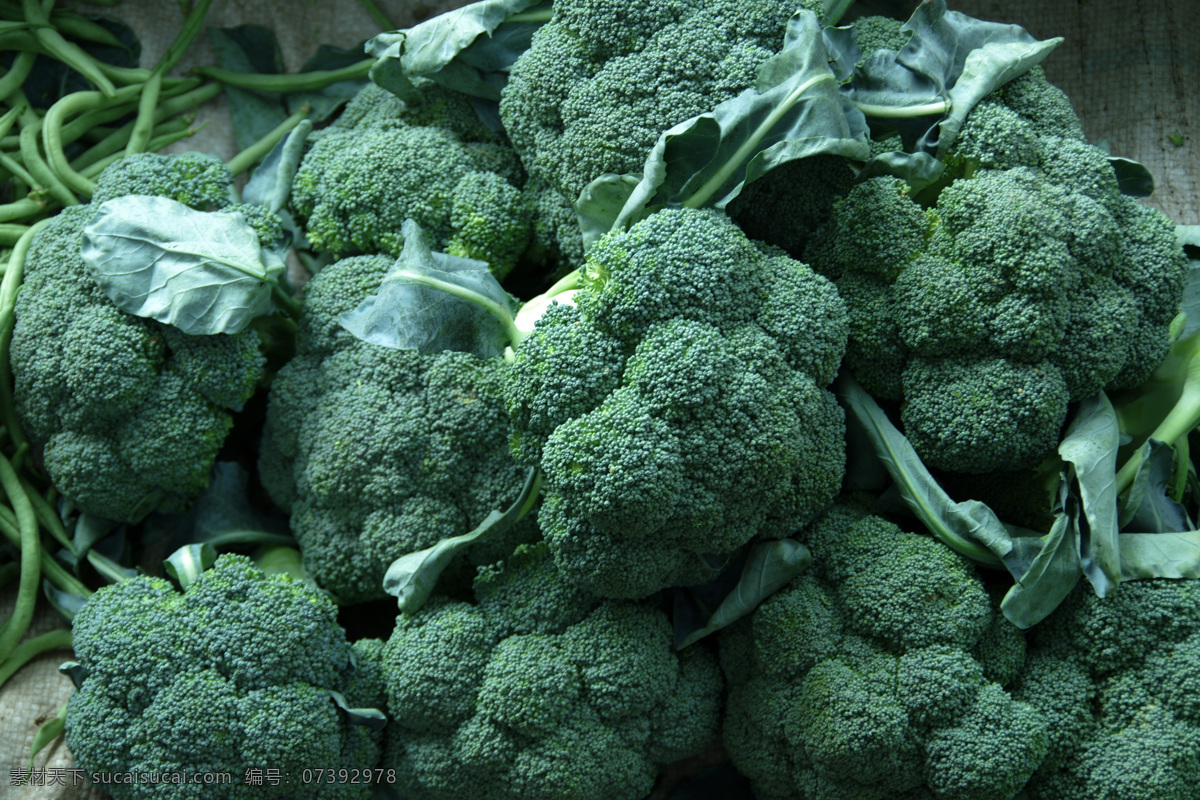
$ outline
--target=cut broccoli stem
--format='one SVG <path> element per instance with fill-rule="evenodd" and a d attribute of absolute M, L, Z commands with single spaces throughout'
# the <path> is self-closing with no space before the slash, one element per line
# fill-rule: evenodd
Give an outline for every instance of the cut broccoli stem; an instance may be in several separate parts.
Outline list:
<path fill-rule="evenodd" d="M 927 116 L 940 116 L 948 113 L 952 104 L 948 101 L 939 101 L 932 103 L 914 106 L 894 106 L 859 103 L 853 103 L 865 116 L 882 119 L 903 119 Z"/>

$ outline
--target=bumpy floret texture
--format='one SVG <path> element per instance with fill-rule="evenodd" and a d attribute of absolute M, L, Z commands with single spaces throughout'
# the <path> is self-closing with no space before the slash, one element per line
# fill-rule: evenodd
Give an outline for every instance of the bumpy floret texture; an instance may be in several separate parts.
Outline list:
<path fill-rule="evenodd" d="M 706 555 L 727 556 L 757 535 L 784 536 L 811 519 L 837 494 L 844 470 L 844 417 L 826 387 L 839 365 L 847 335 L 844 308 L 831 283 L 795 260 L 760 249 L 721 213 L 695 210 L 661 211 L 624 233 L 608 235 L 589 252 L 584 289 L 576 295 L 577 306 L 553 305 L 519 347 L 503 392 L 514 426 L 513 452 L 522 463 L 539 464 L 545 473 L 545 501 L 539 521 L 561 571 L 593 590 L 610 597 L 641 598 L 670 585 L 707 578 Z"/>
<path fill-rule="evenodd" d="M 557 572 L 544 544 L 520 547 L 506 561 L 480 571 L 475 583 L 476 603 L 438 599 L 414 615 L 400 617 L 383 653 L 391 721 L 383 766 L 397 771 L 397 791 L 411 800 L 638 800 L 650 792 L 659 766 L 698 753 L 716 737 L 722 683 L 715 659 L 704 650 L 673 652 L 671 627 L 661 610 L 627 601 L 603 600 L 576 587 Z"/>
<path fill-rule="evenodd" d="M 258 336 L 252 329 L 235 335 L 191 336 L 167 325 L 121 312 L 98 287 L 81 256 L 82 232 L 92 219 L 98 203 L 129 193 L 166 195 L 197 209 L 240 210 L 265 244 L 273 243 L 283 232 L 278 218 L 262 210 L 230 203 L 231 174 L 218 159 L 194 154 L 167 156 L 144 154 L 123 159 L 100 176 L 93 204 L 66 209 L 35 237 L 26 260 L 23 291 L 18 296 L 11 354 L 17 412 L 52 481 L 63 495 L 88 514 L 134 523 L 153 511 L 180 511 L 208 485 L 210 468 L 232 424 L 232 415 L 253 393 L 264 372 Z"/>
<path fill-rule="evenodd" d="M 852 505 L 837 506 L 802 534 L 814 556 L 814 567 L 722 634 L 721 660 L 730 684 L 723 741 L 735 765 L 752 781 L 757 796 L 765 800 L 881 800 L 900 797 L 934 797 L 967 800 L 1010 800 L 1027 781 L 1049 749 L 1046 720 L 1033 706 L 1016 700 L 1004 689 L 1024 660 L 1022 635 L 998 614 L 970 565 L 935 540 L 909 533 Z"/>
<path fill-rule="evenodd" d="M 946 161 L 948 179 L 931 207 L 922 208 L 900 180 L 878 177 L 859 184 L 836 204 L 830 220 L 810 239 L 804 254 L 814 268 L 836 280 L 850 310 L 852 331 L 846 365 L 873 395 L 901 401 L 905 430 L 926 462 L 945 471 L 978 474 L 1026 468 L 1053 451 L 1070 403 L 1103 391 L 1131 387 L 1146 381 L 1168 351 L 1170 323 L 1180 307 L 1187 262 L 1166 216 L 1120 193 L 1114 171 L 1103 152 L 1086 144 L 1066 98 L 1035 69 L 993 93 L 971 112 Z"/>
<path fill-rule="evenodd" d="M 481 359 L 461 351 L 426 355 L 367 344 L 343 329 L 337 320 L 374 292 L 394 259 L 378 255 L 350 257 L 325 268 L 307 285 L 293 359 L 280 371 L 272 386 L 260 457 L 260 475 L 273 500 L 288 512 L 308 570 L 320 584 L 348 603 L 383 597 L 383 574 L 396 557 L 430 546 L 441 538 L 468 533 L 492 510 L 506 508 L 519 496 L 526 470 L 513 461 L 508 450 L 508 422 L 500 389 L 507 367 L 502 359 Z M 514 537 L 536 537 L 536 528 L 530 519 L 513 530 Z M 472 557 L 484 564 L 503 548 L 472 551 Z"/>
<path fill-rule="evenodd" d="M 311 144 L 294 179 L 291 205 L 305 224 L 306 234 L 314 249 L 340 255 L 356 252 L 398 254 L 403 247 L 402 224 L 411 217 L 426 231 L 433 249 L 486 262 L 497 277 L 507 276 L 529 244 L 533 208 L 523 194 L 524 174 L 514 151 L 478 119 L 467 98 L 433 84 L 424 85 L 415 96 L 404 102 L 373 84 L 360 91 L 333 125 L 312 135 Z"/>
<path fill-rule="evenodd" d="M 710 109 L 753 85 L 759 65 L 781 48 L 787 21 L 801 4 L 820 12 L 821 2 L 790 3 L 779 0 L 654 0 L 635 4 L 606 0 L 568 0 L 554 3 L 554 18 L 535 33 L 530 48 L 515 62 L 501 100 L 501 118 L 528 171 L 574 201 L 589 182 L 603 174 L 640 172 L 646 155 L 663 130 Z"/>
<path fill-rule="evenodd" d="M 379 641 L 350 646 L 336 620 L 336 606 L 319 590 L 286 576 L 267 577 L 244 556 L 224 555 L 182 593 L 162 579 L 141 576 L 99 590 L 78 613 L 73 624 L 74 650 L 86 676 L 67 707 L 66 738 L 78 766 L 87 772 L 181 774 L 196 783 L 156 784 L 133 782 L 106 785 L 116 800 L 207 798 L 233 800 L 305 797 L 366 798 L 371 787 L 361 784 L 301 784 L 296 778 L 305 769 L 366 769 L 380 756 L 381 734 L 349 723 L 328 692 L 341 692 L 351 708 L 375 707 L 382 699 Z M 293 775 L 290 785 L 245 784 L 246 770 L 269 768 Z M 212 783 L 203 773 L 231 775 L 229 782 Z"/>
<path fill-rule="evenodd" d="M 1040 710 L 1051 723 L 1051 750 L 1027 787 L 1031 800 L 1118 800 L 1182 800 L 1193 797 L 1200 782 L 1200 610 L 1200 580 L 1159 580 L 1123 582 L 1113 594 L 1102 599 L 1081 585 L 1050 617 L 1031 631 L 1029 658 L 1015 685 L 1015 695 Z"/>

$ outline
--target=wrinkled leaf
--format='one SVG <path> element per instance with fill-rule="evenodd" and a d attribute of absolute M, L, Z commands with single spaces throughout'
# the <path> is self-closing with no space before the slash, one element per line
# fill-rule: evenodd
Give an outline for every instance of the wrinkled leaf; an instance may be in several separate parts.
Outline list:
<path fill-rule="evenodd" d="M 911 511 L 929 530 L 933 535 L 956 552 L 984 565 L 999 566 L 1002 562 L 1011 572 L 1016 568 L 1011 562 L 1015 556 L 1011 534 L 989 506 L 974 500 L 955 502 L 936 481 L 909 441 L 891 422 L 873 398 L 847 373 L 842 372 L 835 389 L 845 405 L 860 425 Z"/>
<path fill-rule="evenodd" d="M 1156 578 L 1173 579 L 1200 579 L 1200 531 L 1153 534 L 1120 534 L 1122 576 L 1123 580 L 1152 579 Z"/>
<path fill-rule="evenodd" d="M 1175 452 L 1172 447 L 1158 440 L 1149 440 L 1143 447 L 1143 455 L 1122 507 L 1120 522 L 1121 532 L 1135 534 L 1175 533 L 1191 531 L 1193 527 L 1185 508 L 1171 497 L 1168 488 L 1174 476 L 1176 465 Z"/>
<path fill-rule="evenodd" d="M 804 545 L 790 538 L 753 544 L 737 583 L 724 599 L 703 627 L 680 637 L 681 630 L 676 631 L 676 649 L 682 649 L 752 613 L 762 602 L 789 583 L 811 563 L 813 557 Z"/>
<path fill-rule="evenodd" d="M 1156 188 L 1153 176 L 1147 167 L 1139 162 L 1126 158 L 1109 156 L 1108 161 L 1112 166 L 1116 175 L 1120 192 L 1125 195 L 1141 198 L 1150 197 Z"/>
<path fill-rule="evenodd" d="M 83 605 L 87 602 L 87 598 L 81 595 L 67 592 L 60 589 L 47 579 L 43 579 L 42 586 L 44 595 L 51 606 L 62 616 L 69 621 L 74 619 L 75 615 Z"/>
<path fill-rule="evenodd" d="M 415 349 L 424 354 L 450 350 L 469 352 L 484 358 L 500 355 L 510 343 L 520 340 L 513 321 L 518 309 L 518 302 L 502 288 L 484 262 L 432 252 L 420 227 L 409 219 L 402 227 L 404 246 L 397 261 L 384 278 L 376 294 L 369 296 L 355 309 L 342 315 L 340 324 L 356 337 L 369 343 L 397 349 Z"/>
<path fill-rule="evenodd" d="M 662 134 L 647 159 L 640 182 L 622 210 L 614 226 L 625 227 L 662 206 L 723 207 L 741 192 L 742 187 L 784 163 L 819 154 L 832 154 L 865 161 L 869 154 L 866 121 L 839 90 L 839 82 L 830 67 L 820 24 L 813 13 L 805 9 L 790 19 L 782 51 L 761 65 L 755 86 L 708 112 L 678 124 Z"/>
<path fill-rule="evenodd" d="M 1049 533 L 1040 540 L 1040 546 L 1030 566 L 1007 593 L 1001 603 L 1001 609 L 1005 617 L 1019 628 L 1026 629 L 1041 621 L 1062 603 L 1083 574 L 1078 545 L 1079 531 L 1073 515 L 1060 514 Z"/>
<path fill-rule="evenodd" d="M 312 128 L 312 122 L 304 120 L 276 145 L 255 169 L 243 192 L 242 199 L 244 203 L 264 206 L 272 212 L 279 212 L 286 205 L 295 175 L 304 154 L 306 139 Z"/>
<path fill-rule="evenodd" d="M 257 235 L 239 212 L 199 212 L 169 198 L 132 195 L 109 200 L 100 206 L 93 221 L 84 229 L 82 254 L 91 274 L 108 297 L 124 312 L 170 324 L 189 334 L 237 333 L 255 318 L 271 312 L 273 287 L 286 266 L 278 253 L 261 246 Z"/>
<path fill-rule="evenodd" d="M 472 531 L 464 535 L 446 538 L 429 548 L 402 556 L 391 564 L 385 575 L 383 589 L 389 594 L 397 597 L 400 611 L 406 614 L 416 613 L 424 604 L 432 593 L 441 574 L 457 555 L 467 550 L 473 542 L 495 538 L 504 534 L 531 510 L 536 503 L 540 490 L 542 475 L 537 469 L 530 469 L 524 486 L 518 499 L 503 513 L 494 510 Z"/>
<path fill-rule="evenodd" d="M 613 229 L 622 210 L 641 180 L 641 176 L 632 174 L 620 175 L 612 173 L 607 173 L 595 179 L 584 188 L 574 206 L 582 234 L 584 251 L 586 252 L 606 233 Z"/>
<path fill-rule="evenodd" d="M 212 567 L 217 558 L 216 551 L 210 543 L 187 545 L 175 551 L 163 561 L 163 566 L 168 575 L 178 583 L 181 589 L 185 590 L 199 579 L 202 573 Z"/>
<path fill-rule="evenodd" d="M 1116 482 L 1117 460 L 1120 438 L 1116 414 L 1109 399 L 1102 393 L 1082 401 L 1058 448 L 1059 455 L 1069 464 L 1068 478 L 1078 490 L 1083 518 L 1080 522 L 1080 552 L 1083 571 L 1099 596 L 1104 597 L 1119 583 L 1121 576 Z"/>
<path fill-rule="evenodd" d="M 1180 341 L 1186 339 L 1200 329 L 1200 260 L 1193 260 L 1190 264 L 1187 274 L 1183 297 L 1180 310 L 1188 316 L 1179 334 Z M 1196 245 L 1200 249 L 1200 240 Z"/>
<path fill-rule="evenodd" d="M 237 72 L 255 74 L 277 74 L 282 72 L 282 58 L 275 35 L 271 30 L 259 26 L 246 25 L 226 29 L 208 28 L 209 39 L 220 67 Z M 231 118 L 236 142 L 239 150 L 243 150 L 264 137 L 289 116 L 279 94 L 260 92 L 229 86 L 224 89 L 229 101 Z"/>
<path fill-rule="evenodd" d="M 903 28 L 913 32 L 909 41 L 899 52 L 879 51 L 854 73 L 848 92 L 853 101 L 871 118 L 902 132 L 908 152 L 922 152 L 944 158 L 971 110 L 983 97 L 1042 62 L 1063 39 L 1036 40 L 1020 26 L 983 21 L 946 8 L 946 0 L 932 0 L 919 5 Z M 946 111 L 935 110 L 938 103 L 948 103 Z M 928 107 L 930 114 L 918 113 Z"/>
<path fill-rule="evenodd" d="M 498 101 L 510 67 L 529 46 L 533 33 L 550 19 L 550 3 L 536 0 L 484 0 L 442 14 L 405 31 L 384 33 L 367 42 L 365 51 L 378 62 L 371 68 L 371 80 L 404 99 L 412 90 L 411 78 L 415 76 L 432 79 L 451 89 L 491 101 Z"/>

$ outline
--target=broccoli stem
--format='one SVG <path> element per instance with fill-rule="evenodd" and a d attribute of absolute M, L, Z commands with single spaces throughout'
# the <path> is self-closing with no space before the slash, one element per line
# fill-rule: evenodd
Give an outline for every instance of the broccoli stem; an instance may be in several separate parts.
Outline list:
<path fill-rule="evenodd" d="M 950 109 L 951 105 L 950 101 L 940 101 L 917 106 L 894 106 L 859 103 L 853 103 L 865 116 L 883 119 L 903 119 L 927 116 L 940 116 L 946 114 Z"/>
<path fill-rule="evenodd" d="M 43 653 L 53 650 L 70 648 L 72 644 L 72 634 L 69 628 L 55 630 L 42 634 L 27 641 L 14 648 L 6 661 L 0 664 L 0 688 L 18 671 L 30 661 Z"/>

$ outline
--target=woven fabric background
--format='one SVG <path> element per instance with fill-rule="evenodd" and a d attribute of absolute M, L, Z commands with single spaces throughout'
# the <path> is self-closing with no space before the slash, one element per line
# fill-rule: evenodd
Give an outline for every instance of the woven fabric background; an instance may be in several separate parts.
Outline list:
<path fill-rule="evenodd" d="M 950 0 L 951 7 L 977 17 L 1021 24 L 1039 38 L 1061 36 L 1065 40 L 1044 65 L 1049 78 L 1068 92 L 1090 141 L 1107 140 L 1113 154 L 1144 162 L 1156 178 L 1157 190 L 1149 202 L 1182 224 L 1200 224 L 1200 41 L 1190 25 L 1200 8 L 1194 0 Z M 28 764 L 29 747 L 40 719 L 54 714 L 70 694 L 70 682 L 57 673 L 57 665 L 71 657 L 67 650 L 41 656 L 0 690 L 0 800 L 99 800 L 107 795 L 81 786 L 13 787 L 10 780 L 11 770 Z M 260 0 L 216 0 L 207 21 L 220 28 L 255 23 L 277 32 L 286 71 L 296 71 L 321 42 L 349 48 L 379 32 L 376 25 L 354 0 L 300 0 L 271 4 Z M 167 0 L 127 0 L 115 9 L 93 9 L 123 19 L 135 29 L 143 45 L 143 64 L 154 64 L 173 37 L 181 16 L 176 4 Z M 207 129 L 176 147 L 212 152 L 229 159 L 236 151 L 223 102 L 204 108 L 197 122 L 210 122 Z M 461 3 L 451 0 L 376 0 L 395 24 L 405 27 Z M 67 769 L 73 764 L 61 743 L 37 758 L 38 769 Z M 188 53 L 179 69 L 213 61 L 211 50 L 202 36 Z M 65 624 L 53 611 L 40 612 L 31 635 Z M 0 618 L 6 617 L 12 608 L 13 591 L 0 593 Z M 1173 143 L 1171 137 L 1182 137 L 1182 144 Z"/>

